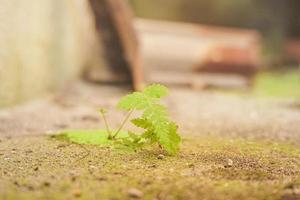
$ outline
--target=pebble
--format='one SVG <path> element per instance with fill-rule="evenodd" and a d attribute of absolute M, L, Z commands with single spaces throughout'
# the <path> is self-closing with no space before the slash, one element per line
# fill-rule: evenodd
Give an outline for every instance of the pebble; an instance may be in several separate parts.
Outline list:
<path fill-rule="evenodd" d="M 49 187 L 51 185 L 50 182 L 46 181 L 42 184 L 46 187 Z"/>
<path fill-rule="evenodd" d="M 89 169 L 90 172 L 92 172 L 98 169 L 96 166 L 92 165 L 90 165 L 88 169 Z"/>
<path fill-rule="evenodd" d="M 60 144 L 56 146 L 58 147 L 56 148 L 64 148 L 68 145 L 64 144 Z"/>
<path fill-rule="evenodd" d="M 78 179 L 77 178 L 76 176 L 72 176 L 71 179 L 72 182 L 74 182 Z"/>
<path fill-rule="evenodd" d="M 166 157 L 162 154 L 159 154 L 157 158 L 160 159 L 164 159 Z"/>
<path fill-rule="evenodd" d="M 187 163 L 186 165 L 190 168 L 195 167 L 194 163 Z"/>
<path fill-rule="evenodd" d="M 25 152 L 26 154 L 33 153 L 33 151 L 31 150 L 26 150 Z"/>
<path fill-rule="evenodd" d="M 79 189 L 77 189 L 72 192 L 73 196 L 78 198 L 81 197 L 82 193 Z"/>
<path fill-rule="evenodd" d="M 189 177 L 193 176 L 193 172 L 190 170 L 186 171 L 181 172 L 181 174 L 180 175 L 184 177 Z"/>
<path fill-rule="evenodd" d="M 135 188 L 132 188 L 128 190 L 128 193 L 129 197 L 136 198 L 142 198 L 144 194 L 143 193 L 143 192 Z"/>
<path fill-rule="evenodd" d="M 149 168 L 156 168 L 158 166 L 156 164 L 152 164 L 147 167 Z"/>
<path fill-rule="evenodd" d="M 33 191 L 34 189 L 35 188 L 31 185 L 28 185 L 27 188 L 28 190 Z"/>
<path fill-rule="evenodd" d="M 233 161 L 230 159 L 228 159 L 226 165 L 223 166 L 226 168 L 228 168 L 233 166 Z"/>
<path fill-rule="evenodd" d="M 20 186 L 20 184 L 16 181 L 12 182 L 15 184 L 13 185 Z"/>
<path fill-rule="evenodd" d="M 107 181 L 107 178 L 105 177 L 98 177 L 97 180 L 100 181 Z"/>

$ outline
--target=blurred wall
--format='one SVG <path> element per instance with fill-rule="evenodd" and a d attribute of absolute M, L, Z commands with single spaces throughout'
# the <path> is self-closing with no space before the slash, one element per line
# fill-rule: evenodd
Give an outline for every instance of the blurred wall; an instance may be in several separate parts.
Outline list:
<path fill-rule="evenodd" d="M 102 65 L 101 60 L 95 56 L 101 48 L 96 46 L 94 31 L 92 31 L 94 24 L 89 10 L 88 1 L 82 0 L 0 0 L 0 42 L 1 46 L 0 51 L 0 106 L 10 105 L 33 97 L 39 95 L 57 88 L 67 81 L 71 80 L 79 75 L 84 66 L 93 64 Z"/>

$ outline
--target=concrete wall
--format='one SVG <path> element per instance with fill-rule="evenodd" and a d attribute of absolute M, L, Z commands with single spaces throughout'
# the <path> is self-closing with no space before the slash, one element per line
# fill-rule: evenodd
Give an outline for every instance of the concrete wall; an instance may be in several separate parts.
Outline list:
<path fill-rule="evenodd" d="M 103 65 L 97 55 L 101 48 L 96 45 L 95 38 L 94 23 L 90 14 L 88 1 L 84 0 L 0 0 L 0 102 L 0 106 L 5 106 L 14 104 L 48 92 L 57 88 L 67 81 L 76 78 L 85 66 L 90 65 Z"/>

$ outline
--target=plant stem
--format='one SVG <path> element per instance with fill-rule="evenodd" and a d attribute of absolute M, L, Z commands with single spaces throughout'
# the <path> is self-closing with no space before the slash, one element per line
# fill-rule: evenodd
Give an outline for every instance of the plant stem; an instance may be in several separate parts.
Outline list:
<path fill-rule="evenodd" d="M 105 124 L 106 130 L 108 133 L 108 139 L 112 139 L 112 137 L 113 139 L 112 134 L 108 125 L 108 123 L 104 113 L 102 112 L 100 112 Z"/>
<path fill-rule="evenodd" d="M 124 119 L 122 123 L 118 129 L 113 136 L 113 139 L 116 138 L 116 137 L 122 129 L 127 121 L 128 121 L 129 117 L 130 117 L 134 110 L 130 110 Z"/>

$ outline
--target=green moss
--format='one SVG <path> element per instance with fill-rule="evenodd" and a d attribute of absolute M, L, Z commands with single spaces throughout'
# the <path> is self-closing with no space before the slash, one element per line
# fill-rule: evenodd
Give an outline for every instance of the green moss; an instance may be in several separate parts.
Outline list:
<path fill-rule="evenodd" d="M 51 137 L 59 139 L 62 140 L 64 140 L 79 144 L 99 145 L 108 145 L 113 143 L 113 141 L 108 139 L 108 134 L 106 130 L 68 130 L 70 131 L 65 131 Z M 118 135 L 118 138 L 123 138 L 129 135 L 128 134 L 128 133 L 124 131 L 120 131 Z"/>
<path fill-rule="evenodd" d="M 179 155 L 171 157 L 166 156 L 162 159 L 158 159 L 158 155 L 164 153 L 158 146 L 151 147 L 135 152 L 129 153 L 115 149 L 93 145 L 80 145 L 60 140 L 50 140 L 43 137 L 32 137 L 30 138 L 18 138 L 2 141 L 0 159 L 6 161 L 1 163 L 0 170 L 0 198 L 13 199 L 130 199 L 127 192 L 131 188 L 136 188 L 143 192 L 143 199 L 205 199 L 209 200 L 228 199 L 244 199 L 248 200 L 261 199 L 280 199 L 291 188 L 299 187 L 300 167 L 300 147 L 287 144 L 272 143 L 267 141 L 252 141 L 240 139 L 233 140 L 221 138 L 184 138 Z M 227 166 L 229 158 L 233 165 Z"/>

